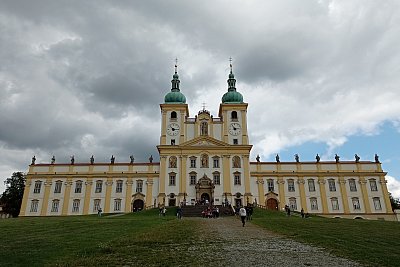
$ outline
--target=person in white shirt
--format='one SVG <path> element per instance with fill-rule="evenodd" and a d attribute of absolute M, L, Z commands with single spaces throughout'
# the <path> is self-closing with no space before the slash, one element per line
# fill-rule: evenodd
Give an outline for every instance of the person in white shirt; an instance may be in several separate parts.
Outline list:
<path fill-rule="evenodd" d="M 243 228 L 245 226 L 246 216 L 246 209 L 242 206 L 239 211 L 239 215 L 241 218 Z"/>

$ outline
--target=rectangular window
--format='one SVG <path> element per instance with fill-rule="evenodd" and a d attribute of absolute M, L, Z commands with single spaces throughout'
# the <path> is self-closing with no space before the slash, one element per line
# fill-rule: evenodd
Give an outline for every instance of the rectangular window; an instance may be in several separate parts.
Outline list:
<path fill-rule="evenodd" d="M 93 211 L 96 212 L 101 208 L 101 200 L 99 199 L 94 199 L 94 202 Z"/>
<path fill-rule="evenodd" d="M 234 177 L 234 185 L 241 185 L 241 179 L 239 174 L 235 174 Z"/>
<path fill-rule="evenodd" d="M 373 200 L 374 206 L 376 211 L 377 210 L 381 210 L 382 208 L 381 203 L 379 197 L 374 197 Z"/>
<path fill-rule="evenodd" d="M 233 139 L 233 143 L 234 145 L 238 145 L 238 139 Z"/>
<path fill-rule="evenodd" d="M 214 158 L 213 161 L 213 167 L 215 168 L 219 168 L 219 158 Z"/>
<path fill-rule="evenodd" d="M 272 179 L 268 179 L 267 182 L 268 190 L 269 192 L 274 191 L 274 180 Z"/>
<path fill-rule="evenodd" d="M 136 192 L 139 193 L 140 191 L 140 194 L 143 190 L 143 182 L 142 180 L 138 180 L 136 183 Z"/>
<path fill-rule="evenodd" d="M 123 183 L 123 181 L 122 180 L 118 180 L 116 184 L 116 193 L 122 193 Z"/>
<path fill-rule="evenodd" d="M 329 189 L 331 192 L 335 192 L 336 190 L 335 180 L 331 179 L 328 180 Z"/>
<path fill-rule="evenodd" d="M 42 182 L 40 181 L 36 181 L 34 187 L 34 193 L 35 193 L 39 194 L 41 189 L 41 186 Z"/>
<path fill-rule="evenodd" d="M 311 198 L 310 201 L 311 206 L 311 210 L 318 210 L 318 206 L 317 199 L 315 198 Z"/>
<path fill-rule="evenodd" d="M 115 199 L 114 204 L 114 211 L 121 211 L 121 199 Z"/>
<path fill-rule="evenodd" d="M 96 184 L 95 193 L 101 193 L 102 191 L 102 186 L 103 182 L 99 180 L 100 181 L 96 181 Z"/>
<path fill-rule="evenodd" d="M 214 173 L 213 176 L 213 181 L 215 185 L 220 185 L 220 174 L 218 173 Z"/>
<path fill-rule="evenodd" d="M 289 201 L 289 206 L 291 210 L 297 210 L 297 203 L 296 198 L 290 198 Z"/>
<path fill-rule="evenodd" d="M 359 199 L 357 198 L 353 198 L 352 201 L 353 206 L 354 210 L 358 210 L 362 209 L 360 207 Z"/>
<path fill-rule="evenodd" d="M 38 208 L 38 205 L 39 201 L 37 200 L 32 200 L 31 205 L 30 212 L 37 212 Z"/>
<path fill-rule="evenodd" d="M 61 193 L 62 181 L 57 181 L 55 185 L 54 193 Z"/>
<path fill-rule="evenodd" d="M 196 168 L 196 159 L 195 158 L 191 158 L 190 161 L 190 167 L 192 168 Z"/>
<path fill-rule="evenodd" d="M 82 181 L 77 181 L 75 184 L 75 193 L 81 193 L 82 191 Z"/>
<path fill-rule="evenodd" d="M 195 185 L 196 183 L 196 174 L 191 174 L 190 177 L 190 185 Z"/>
<path fill-rule="evenodd" d="M 315 183 L 313 179 L 309 179 L 308 182 L 309 193 L 310 192 L 315 192 Z"/>
<path fill-rule="evenodd" d="M 350 191 L 354 192 L 357 191 L 356 184 L 355 180 L 353 179 L 349 179 L 349 183 Z"/>
<path fill-rule="evenodd" d="M 170 173 L 169 180 L 169 185 L 174 186 L 175 186 L 176 182 L 176 176 L 171 174 Z"/>
<path fill-rule="evenodd" d="M 58 212 L 59 206 L 59 200 L 53 200 L 52 205 L 51 212 Z"/>
<path fill-rule="evenodd" d="M 332 198 L 331 201 L 332 206 L 332 210 L 339 210 L 339 206 L 338 199 L 336 198 Z"/>
<path fill-rule="evenodd" d="M 289 181 L 288 179 L 288 191 L 291 192 L 295 192 L 294 180 L 290 179 Z"/>
<path fill-rule="evenodd" d="M 371 191 L 378 191 L 377 186 L 376 180 L 371 180 L 369 181 L 370 183 L 370 187 Z"/>
<path fill-rule="evenodd" d="M 79 212 L 80 202 L 80 200 L 78 199 L 74 199 L 73 202 L 72 212 Z"/>

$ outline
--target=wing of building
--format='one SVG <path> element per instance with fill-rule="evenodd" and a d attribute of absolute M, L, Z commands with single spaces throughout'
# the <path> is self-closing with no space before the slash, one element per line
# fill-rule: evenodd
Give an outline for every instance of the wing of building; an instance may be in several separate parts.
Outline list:
<path fill-rule="evenodd" d="M 300 162 L 298 156 L 294 162 L 280 162 L 278 156 L 275 162 L 260 162 L 258 156 L 256 162 L 250 162 L 249 157 L 252 146 L 249 142 L 247 124 L 247 103 L 243 102 L 243 97 L 236 89 L 236 80 L 231 68 L 228 80 L 228 90 L 223 96 L 220 104 L 218 117 L 214 117 L 204 107 L 195 117 L 190 117 L 184 94 L 180 90 L 180 80 L 175 66 L 171 91 L 166 94 L 164 103 L 160 105 L 162 116 L 160 142 L 158 146 L 160 162 L 137 163 L 131 158 L 130 162 L 116 164 L 113 156 L 110 163 L 95 163 L 93 158 L 87 163 L 75 163 L 72 158 L 70 163 L 56 164 L 54 159 L 50 164 L 35 164 L 34 159 L 29 168 L 20 216 L 40 216 L 81 215 L 97 213 L 99 209 L 106 213 L 131 212 L 135 210 L 163 205 L 168 206 L 175 206 L 183 202 L 189 205 L 199 202 L 208 202 L 217 205 L 229 203 L 236 205 L 258 204 L 271 209 L 281 210 L 286 204 L 293 210 L 330 217 L 396 220 L 391 208 L 384 172 L 378 160 L 342 162 L 338 158 L 331 162 L 323 162 L 318 159 L 312 162 Z"/>

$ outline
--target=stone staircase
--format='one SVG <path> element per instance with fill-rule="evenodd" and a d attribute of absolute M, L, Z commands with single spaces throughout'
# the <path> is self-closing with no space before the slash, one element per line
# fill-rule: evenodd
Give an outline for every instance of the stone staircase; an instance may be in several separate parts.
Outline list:
<path fill-rule="evenodd" d="M 207 205 L 197 205 L 195 206 L 184 206 L 182 207 L 182 211 L 183 217 L 201 217 L 202 215 L 202 211 L 206 209 L 207 207 Z M 220 216 L 230 216 L 234 215 L 232 208 L 230 206 L 228 207 L 224 207 L 221 205 L 216 205 L 216 207 L 218 207 L 220 212 Z"/>

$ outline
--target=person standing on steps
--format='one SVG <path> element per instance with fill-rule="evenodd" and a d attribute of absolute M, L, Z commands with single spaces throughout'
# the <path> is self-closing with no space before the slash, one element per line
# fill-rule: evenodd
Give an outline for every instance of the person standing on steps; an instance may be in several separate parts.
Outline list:
<path fill-rule="evenodd" d="M 246 210 L 242 205 L 239 211 L 239 215 L 241 218 L 243 228 L 245 226 L 246 216 L 247 212 L 246 214 Z"/>

